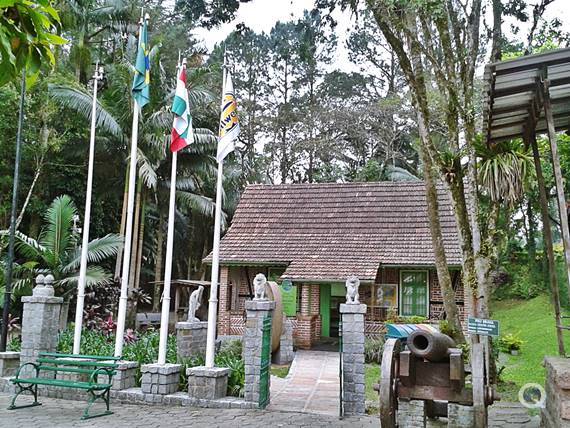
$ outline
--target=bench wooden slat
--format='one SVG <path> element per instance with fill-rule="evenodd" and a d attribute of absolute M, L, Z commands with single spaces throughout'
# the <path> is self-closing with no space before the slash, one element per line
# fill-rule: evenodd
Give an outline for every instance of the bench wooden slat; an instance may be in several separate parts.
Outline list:
<path fill-rule="evenodd" d="M 110 388 L 113 385 L 106 383 L 93 383 L 76 381 L 72 381 L 59 379 L 37 378 L 21 378 L 17 379 L 11 379 L 13 383 L 35 384 L 42 385 L 57 386 L 91 390 L 97 390 Z"/>
<path fill-rule="evenodd" d="M 41 365 L 38 367 L 40 370 L 44 370 L 58 372 L 63 372 L 78 373 L 91 374 L 97 369 L 85 369 L 72 367 L 50 366 Z M 105 375 L 109 374 L 108 372 L 99 371 L 98 374 Z M 115 375 L 117 371 L 111 370 L 110 374 Z"/>
<path fill-rule="evenodd" d="M 76 366 L 100 367 L 111 368 L 115 368 L 119 365 L 113 363 L 109 363 L 94 361 L 85 361 L 69 360 L 53 358 L 38 358 L 37 362 L 44 364 L 46 363 L 53 364 L 65 365 Z"/>
<path fill-rule="evenodd" d="M 112 361 L 110 360 L 119 361 L 122 357 L 100 356 L 91 355 L 75 354 L 67 354 L 57 353 L 43 352 L 38 354 L 41 357 L 48 357 L 67 358 L 90 359 L 94 360 L 107 361 Z"/>

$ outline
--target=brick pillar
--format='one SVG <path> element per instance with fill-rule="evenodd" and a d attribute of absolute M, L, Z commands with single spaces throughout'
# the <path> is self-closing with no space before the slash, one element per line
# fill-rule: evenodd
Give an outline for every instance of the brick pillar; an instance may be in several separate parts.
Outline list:
<path fill-rule="evenodd" d="M 310 285 L 306 284 L 302 284 L 300 285 L 301 289 L 301 315 L 306 316 L 310 315 Z"/>
<path fill-rule="evenodd" d="M 320 286 L 317 284 L 311 286 L 310 291 L 310 312 L 313 317 L 312 324 L 312 338 L 317 341 L 320 337 L 321 328 L 320 307 Z"/>
<path fill-rule="evenodd" d="M 259 403 L 260 397 L 261 354 L 262 348 L 263 322 L 267 316 L 271 317 L 276 305 L 274 301 L 264 300 L 250 300 L 245 302 L 246 314 L 246 327 L 243 342 L 245 362 L 245 400 L 249 402 Z M 268 382 L 270 377 L 268 373 Z M 269 384 L 268 386 L 268 395 L 269 393 Z"/>
<path fill-rule="evenodd" d="M 365 392 L 364 369 L 364 325 L 367 306 L 364 304 L 340 304 L 340 310 L 342 321 L 342 340 L 343 350 L 342 354 L 343 362 L 343 396 L 344 414 L 348 416 L 361 415 L 365 414 Z"/>
<path fill-rule="evenodd" d="M 228 306 L 230 289 L 229 288 L 229 266 L 222 266 L 220 269 L 220 277 L 218 313 L 218 318 L 217 333 L 221 336 L 230 334 L 230 315 Z"/>
<path fill-rule="evenodd" d="M 22 339 L 20 360 L 21 364 L 35 361 L 39 353 L 44 352 L 55 352 L 57 347 L 57 342 L 60 312 L 64 298 L 54 297 L 54 290 L 52 286 L 53 279 L 53 275 L 38 275 L 36 278 L 36 285 L 31 296 L 22 297 L 23 307 L 22 330 Z"/>

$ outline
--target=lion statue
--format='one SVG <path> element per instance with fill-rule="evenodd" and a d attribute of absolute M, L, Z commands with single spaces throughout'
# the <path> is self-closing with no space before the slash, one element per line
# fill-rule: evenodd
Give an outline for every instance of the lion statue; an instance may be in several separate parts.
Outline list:
<path fill-rule="evenodd" d="M 359 304 L 359 290 L 360 280 L 355 276 L 349 276 L 347 279 L 345 284 L 347 292 L 346 295 L 346 304 Z"/>
<path fill-rule="evenodd" d="M 265 276 L 261 273 L 260 273 L 255 276 L 253 283 L 254 287 L 254 299 L 252 300 L 267 300 L 266 293 L 266 287 L 267 281 Z"/>

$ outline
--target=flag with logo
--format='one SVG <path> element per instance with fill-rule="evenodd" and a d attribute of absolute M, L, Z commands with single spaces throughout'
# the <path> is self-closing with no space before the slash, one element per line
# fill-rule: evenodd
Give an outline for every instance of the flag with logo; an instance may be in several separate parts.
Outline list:
<path fill-rule="evenodd" d="M 219 138 L 217 154 L 217 159 L 219 163 L 231 152 L 235 149 L 235 141 L 240 132 L 240 130 L 237 113 L 237 107 L 232 80 L 230 73 L 228 71 L 225 83 L 221 108 L 221 113 L 219 133 Z"/>
<path fill-rule="evenodd" d="M 188 92 L 186 86 L 186 69 L 184 63 L 180 68 L 177 80 L 177 85 L 172 107 L 172 111 L 175 115 L 173 126 L 171 132 L 171 141 L 170 148 L 172 152 L 177 152 L 193 142 L 192 118 L 189 111 L 189 107 Z"/>
<path fill-rule="evenodd" d="M 139 43 L 135 65 L 135 74 L 132 87 L 132 93 L 133 97 L 141 108 L 149 102 L 150 96 L 150 91 L 149 87 L 150 81 L 150 73 L 149 50 L 147 31 L 147 20 L 145 19 L 143 24 L 140 29 Z"/>

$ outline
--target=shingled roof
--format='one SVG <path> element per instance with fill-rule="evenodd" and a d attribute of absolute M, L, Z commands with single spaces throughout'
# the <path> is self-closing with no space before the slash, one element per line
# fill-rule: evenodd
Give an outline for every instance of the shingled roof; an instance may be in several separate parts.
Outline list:
<path fill-rule="evenodd" d="M 363 281 L 374 281 L 380 265 L 399 266 L 434 266 L 433 250 L 428 221 L 424 182 L 411 182 L 343 183 L 269 185 L 249 185 L 245 190 L 239 203 L 230 228 L 222 240 L 220 248 L 220 264 L 225 265 L 282 265 L 287 267 L 283 277 L 294 280 L 341 281 L 350 275 L 356 275 Z M 442 230 L 449 266 L 458 266 L 461 262 L 458 234 L 449 196 L 442 186 L 439 190 L 439 204 Z M 211 253 L 204 261 L 211 262 Z"/>

